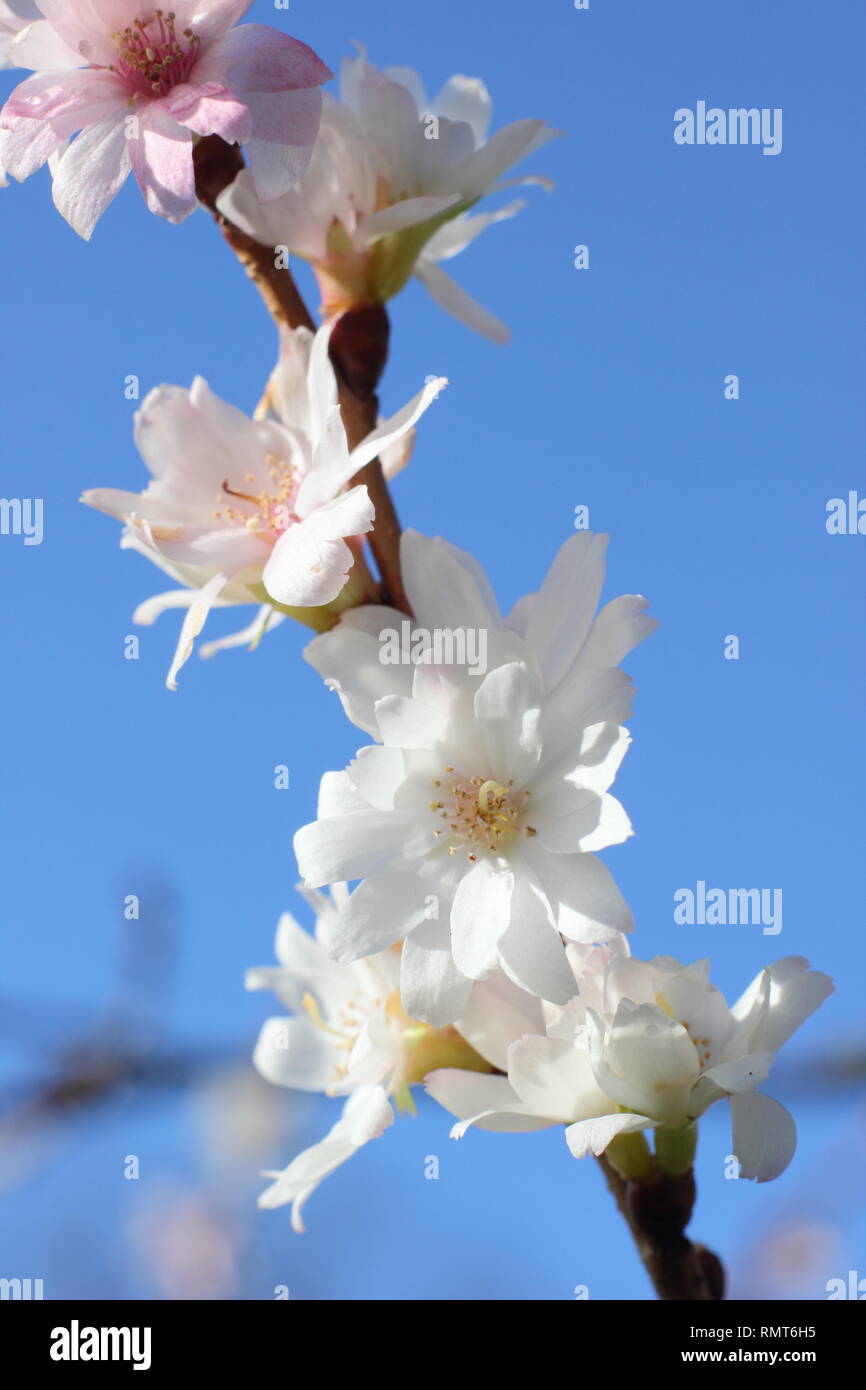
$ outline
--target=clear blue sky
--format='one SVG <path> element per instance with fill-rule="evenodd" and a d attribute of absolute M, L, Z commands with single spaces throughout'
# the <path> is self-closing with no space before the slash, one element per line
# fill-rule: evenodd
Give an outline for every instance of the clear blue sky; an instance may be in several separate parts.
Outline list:
<path fill-rule="evenodd" d="M 357 37 L 377 64 L 414 64 L 433 90 L 454 71 L 485 77 L 498 123 L 542 115 L 568 133 L 526 164 L 557 181 L 553 196 L 529 188 L 525 213 L 491 230 L 448 269 L 513 329 L 504 349 L 471 335 L 412 286 L 393 304 L 393 356 L 382 391 L 386 409 L 398 406 L 433 372 L 453 383 L 424 419 L 414 461 L 396 487 L 403 520 L 469 549 L 487 566 L 504 605 L 537 586 L 581 503 L 611 539 L 608 593 L 645 592 L 662 627 L 626 664 L 638 685 L 633 744 L 617 786 L 637 835 L 605 856 L 637 915 L 636 953 L 713 957 L 717 982 L 733 997 L 770 958 L 800 952 L 836 976 L 840 991 L 795 1041 L 769 1090 L 794 1108 L 802 1141 L 789 1173 L 762 1189 L 723 1180 L 729 1138 L 722 1109 L 702 1126 L 696 1233 L 721 1251 L 748 1292 L 751 1242 L 792 1213 L 824 1236 L 803 1285 L 763 1283 L 778 1296 L 821 1297 L 826 1279 L 866 1265 L 864 1202 L 848 1160 L 865 1133 L 852 1088 L 817 1102 L 796 1063 L 863 1038 L 863 537 L 826 534 L 825 502 L 866 486 L 863 464 L 863 8 L 852 0 L 732 0 L 724 6 L 596 0 L 582 13 L 568 0 L 440 0 L 432 8 L 391 0 L 295 0 L 287 12 L 260 1 L 250 15 L 302 37 L 335 69 Z M 299 656 L 306 635 L 285 625 L 256 651 L 190 661 L 173 696 L 162 685 L 178 630 L 171 613 L 141 633 L 140 661 L 122 656 L 135 604 L 167 585 L 146 561 L 117 549 L 119 527 L 76 501 L 83 487 L 143 485 L 123 379 L 188 384 L 197 372 L 237 406 L 254 407 L 276 347 L 267 315 L 203 211 L 176 229 L 147 214 L 131 182 L 85 246 L 58 217 L 43 174 L 0 193 L 4 277 L 3 496 L 45 498 L 44 544 L 0 537 L 7 679 L 2 686 L 4 999 L 17 1001 L 0 1033 L 3 1083 L 46 1064 L 49 1047 L 114 1000 L 119 965 L 154 928 L 152 884 L 164 880 L 179 900 L 174 983 L 151 985 L 171 1037 L 245 1060 L 270 1002 L 242 991 L 243 968 L 271 961 L 275 919 L 293 900 L 292 831 L 311 816 L 321 771 L 342 765 L 362 740 Z M 45 1276 L 47 1296 L 138 1296 L 156 1288 L 129 1229 L 164 1187 L 209 1184 L 245 1240 L 238 1292 L 254 1299 L 285 1282 L 295 1298 L 568 1299 L 579 1283 L 595 1298 L 647 1298 L 648 1285 L 593 1166 L 571 1160 L 561 1135 L 447 1138 L 448 1118 L 431 1105 L 398 1125 L 322 1188 L 308 1208 L 309 1235 L 293 1236 L 286 1213 L 256 1213 L 257 1165 L 279 1167 L 335 1119 L 336 1106 L 285 1098 L 282 1108 L 293 1129 L 253 1157 L 246 1187 L 223 1190 L 186 1101 L 173 1098 L 92 1113 L 21 1182 L 1 1194 L 5 1276 Z M 783 152 L 675 145 L 672 113 L 697 103 L 783 108 Z M 675 925 L 672 894 L 696 883 L 783 889 L 784 930 Z M 142 920 L 123 922 L 122 898 L 142 893 Z M 123 1155 L 140 1155 L 142 1179 L 123 1182 Z M 273 789 L 274 764 L 290 765 L 291 790 Z M 440 1156 L 440 1181 L 424 1181 L 425 1155 Z M 740 400 L 723 399 L 726 374 L 740 376 Z M 815 1196 L 833 1153 L 834 1193 Z M 590 246 L 590 269 L 572 268 L 577 243 Z M 726 635 L 740 637 L 740 660 L 723 659 Z M 210 634 L 239 625 L 232 613 L 214 617 Z"/>

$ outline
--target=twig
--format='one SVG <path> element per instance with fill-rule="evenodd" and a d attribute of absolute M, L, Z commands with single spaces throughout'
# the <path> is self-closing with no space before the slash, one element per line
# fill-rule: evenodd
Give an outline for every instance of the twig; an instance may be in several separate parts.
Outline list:
<path fill-rule="evenodd" d="M 292 329 L 303 326 L 314 330 L 314 322 L 288 268 L 278 268 L 272 248 L 261 245 L 232 224 L 217 208 L 217 199 L 244 166 L 241 151 L 214 135 L 199 139 L 194 152 L 197 196 L 213 215 L 226 240 L 261 295 L 276 324 Z M 331 356 L 338 381 L 340 401 L 349 447 L 354 448 L 377 424 L 379 409 L 376 389 L 387 358 L 389 331 L 387 312 L 381 304 L 352 309 L 338 320 L 331 335 Z M 366 485 L 375 509 L 375 525 L 369 539 L 382 582 L 382 600 L 407 613 L 412 613 L 402 582 L 399 553 L 401 526 L 378 458 L 360 470 L 353 481 Z"/>
<path fill-rule="evenodd" d="M 660 1175 L 641 1180 L 626 1180 L 603 1154 L 598 1160 L 617 1205 L 632 1233 L 639 1253 L 659 1298 L 665 1301 L 710 1301 L 724 1299 L 724 1269 L 718 1257 L 707 1248 L 688 1239 L 685 1229 L 690 1219 L 696 1193 L 693 1171 L 678 1178 Z"/>

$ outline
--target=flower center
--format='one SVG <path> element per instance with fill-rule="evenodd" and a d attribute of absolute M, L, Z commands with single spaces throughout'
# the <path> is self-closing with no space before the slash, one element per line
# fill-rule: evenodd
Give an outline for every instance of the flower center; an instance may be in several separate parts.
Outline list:
<path fill-rule="evenodd" d="M 299 485 L 296 466 L 272 454 L 267 454 L 266 460 L 270 482 L 268 487 L 255 493 L 232 487 L 226 479 L 220 493 L 216 494 L 216 501 L 222 505 L 213 513 L 216 519 L 247 528 L 274 543 L 293 524 L 299 520 L 294 508 Z M 243 480 L 246 486 L 255 484 L 254 474 L 248 473 Z M 237 507 L 226 500 L 234 498 L 248 506 Z"/>
<path fill-rule="evenodd" d="M 129 27 L 113 35 L 119 57 L 118 62 L 109 68 L 130 84 L 138 94 L 149 96 L 163 96 L 175 86 L 186 81 L 200 53 L 200 40 L 190 27 L 177 34 L 175 13 L 157 9 L 152 18 L 145 20 L 138 18 Z"/>
<path fill-rule="evenodd" d="M 688 1021 L 676 1019 L 676 1015 L 664 994 L 657 993 L 655 999 L 656 1004 L 673 1020 L 680 1023 L 685 1029 L 696 1051 L 700 1070 L 703 1071 L 712 1054 L 710 1038 L 700 1038 L 696 1035 L 697 1031 L 693 1032 Z"/>
<path fill-rule="evenodd" d="M 363 990 L 359 990 L 342 1004 L 337 1013 L 326 1021 L 315 998 L 308 992 L 302 997 L 302 1005 L 315 1027 L 329 1036 L 336 1053 L 334 1065 L 328 1084 L 330 1089 L 339 1086 L 348 1074 L 350 1057 L 360 1033 L 372 1016 L 383 1010 L 392 1028 L 403 1036 L 428 1029 L 430 1025 L 417 1023 L 409 1018 L 402 1006 L 399 989 L 395 991 L 386 999 L 381 996 L 369 997 Z"/>
<path fill-rule="evenodd" d="M 435 829 L 435 835 L 447 844 L 449 855 L 466 850 L 469 861 L 476 862 L 479 850 L 502 854 L 518 832 L 532 837 L 536 832 L 533 827 L 521 824 L 529 793 L 513 791 L 511 780 L 506 785 L 478 776 L 465 781 L 454 775 L 454 768 L 449 766 L 444 769 L 447 780 L 436 779 L 434 786 L 444 789 L 442 798 L 430 801 L 430 809 L 448 826 Z"/>

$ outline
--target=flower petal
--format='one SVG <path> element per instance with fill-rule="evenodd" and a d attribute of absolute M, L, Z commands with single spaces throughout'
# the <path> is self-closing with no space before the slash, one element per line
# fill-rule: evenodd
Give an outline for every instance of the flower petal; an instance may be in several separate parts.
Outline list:
<path fill-rule="evenodd" d="M 323 1179 L 372 1139 L 377 1138 L 393 1123 L 394 1115 L 384 1090 L 378 1086 L 363 1086 L 347 1099 L 340 1119 L 321 1142 L 304 1151 L 281 1173 L 267 1175 L 277 1179 L 260 1195 L 258 1205 L 264 1208 L 273 1208 L 292 1202 L 292 1225 L 296 1231 L 303 1232 L 302 1209 L 309 1197 Z"/>
<path fill-rule="evenodd" d="M 565 1131 L 566 1141 L 571 1152 L 575 1158 L 581 1158 L 590 1153 L 597 1156 L 604 1152 L 610 1143 L 617 1135 L 654 1127 L 655 1121 L 643 1115 L 628 1113 L 622 1114 L 611 1114 L 572 1123 Z"/>
<path fill-rule="evenodd" d="M 545 1117 L 535 1116 L 528 1113 L 505 1077 L 489 1076 L 457 1069 L 440 1069 L 429 1074 L 424 1081 L 428 1094 L 462 1122 L 452 1128 L 451 1137 L 457 1139 L 462 1137 L 470 1126 L 501 1132 L 524 1132 L 550 1127 L 554 1122 Z"/>
<path fill-rule="evenodd" d="M 216 83 L 182 83 L 172 88 L 170 92 L 152 105 L 174 120 L 199 135 L 216 134 L 229 144 L 242 143 L 249 139 L 252 127 L 252 120 L 249 110 L 234 93 Z"/>
<path fill-rule="evenodd" d="M 315 887 L 339 881 L 348 882 L 382 872 L 401 862 L 408 849 L 425 844 L 428 838 L 427 825 L 413 812 L 363 810 L 312 822 L 298 830 L 294 839 L 294 847 L 302 877 L 308 886 Z"/>
<path fill-rule="evenodd" d="M 459 881 L 451 907 L 452 949 L 455 963 L 462 974 L 474 979 L 483 978 L 496 964 L 498 942 L 509 926 L 514 877 L 510 870 L 496 865 L 485 856 L 471 866 Z"/>
<path fill-rule="evenodd" d="M 499 942 L 500 964 L 512 980 L 527 991 L 553 1003 L 565 1004 L 577 993 L 577 987 L 560 936 L 554 925 L 549 905 L 538 884 L 525 873 L 518 873 L 515 879 L 509 928 Z"/>
<path fill-rule="evenodd" d="M 87 61 L 78 50 L 65 41 L 57 31 L 47 20 L 40 19 L 22 28 L 13 39 L 8 52 L 8 66 L 41 71 L 83 67 Z"/>
<path fill-rule="evenodd" d="M 297 1018 L 270 1018 L 263 1024 L 253 1055 L 254 1064 L 262 1077 L 270 1083 L 302 1091 L 325 1092 L 333 1079 L 342 1055 L 332 1036 L 305 1016 Z"/>
<path fill-rule="evenodd" d="M 487 673 L 477 690 L 474 701 L 474 709 L 486 750 L 491 775 L 502 784 L 514 784 L 517 789 L 524 787 L 538 764 L 541 751 L 540 724 L 544 693 L 538 676 L 525 663 L 511 662 Z"/>
<path fill-rule="evenodd" d="M 183 221 L 197 206 L 192 152 L 193 140 L 191 132 L 168 113 L 161 104 L 151 103 L 142 112 L 136 134 L 131 135 L 128 141 L 130 157 L 134 174 L 150 211 L 174 223 Z"/>
<path fill-rule="evenodd" d="M 263 580 L 266 590 L 276 601 L 289 606 L 320 606 L 333 601 L 343 589 L 354 561 L 353 553 L 343 539 L 372 529 L 374 509 L 365 486 L 360 486 L 323 505 L 304 519 L 291 525 L 281 536 L 274 547 L 264 569 Z"/>
<path fill-rule="evenodd" d="M 439 1026 L 455 1023 L 464 1010 L 472 982 L 460 972 L 454 963 L 450 950 L 444 947 L 431 949 L 417 944 L 411 935 L 404 941 L 401 965 L 401 997 L 404 1009 L 413 1018 Z"/>
<path fill-rule="evenodd" d="M 501 1071 L 507 1071 L 507 1055 L 510 1045 L 525 1034 L 544 1034 L 545 1024 L 541 1001 L 514 984 L 503 971 L 496 970 L 485 979 L 474 984 L 464 1011 L 456 1025 L 459 1032 L 479 1054 Z"/>
<path fill-rule="evenodd" d="M 130 151 L 123 124 L 112 117 L 89 127 L 75 138 L 65 151 L 55 167 L 52 188 L 52 195 L 56 208 L 83 239 L 89 240 L 98 219 L 124 183 L 130 171 Z"/>
<path fill-rule="evenodd" d="M 393 416 L 382 422 L 356 446 L 351 455 L 353 469 L 357 470 L 376 457 L 383 448 L 388 448 L 408 432 L 448 383 L 445 377 L 431 377 L 413 399 Z"/>
<path fill-rule="evenodd" d="M 788 1167 L 796 1148 L 796 1126 L 790 1113 L 776 1100 L 759 1092 L 747 1092 L 730 1097 L 733 1129 L 732 1147 L 740 1166 L 740 1177 L 755 1178 L 759 1182 L 769 1181 L 780 1175 Z"/>
<path fill-rule="evenodd" d="M 191 654 L 195 638 L 202 630 L 213 602 L 227 582 L 228 576 L 221 574 L 215 574 L 196 595 L 184 618 L 176 649 L 166 681 L 167 689 L 177 691 L 177 674 Z"/>
<path fill-rule="evenodd" d="M 438 305 L 466 326 L 495 343 L 503 344 L 509 341 L 510 333 L 504 322 L 493 315 L 468 294 L 464 289 L 437 264 L 422 255 L 415 264 L 415 274 Z"/>
<path fill-rule="evenodd" d="M 377 875 L 374 881 L 365 880 L 353 891 L 341 912 L 331 936 L 330 943 L 334 958 L 343 965 L 383 950 L 401 940 L 424 921 L 427 916 L 424 885 L 415 874 L 397 870 Z"/>
<path fill-rule="evenodd" d="M 419 626 L 429 628 L 499 628 L 502 620 L 496 599 L 485 573 L 475 559 L 440 537 L 429 538 L 411 529 L 403 533 L 401 540 L 401 562 L 405 584 Z"/>

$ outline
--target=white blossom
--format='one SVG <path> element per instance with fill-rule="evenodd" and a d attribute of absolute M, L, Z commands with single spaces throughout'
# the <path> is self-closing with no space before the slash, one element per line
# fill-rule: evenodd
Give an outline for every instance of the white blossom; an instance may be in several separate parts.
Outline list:
<path fill-rule="evenodd" d="M 317 821 L 299 830 L 294 843 L 302 875 L 309 886 L 362 879 L 343 911 L 333 945 L 340 960 L 354 960 L 403 940 L 402 998 L 409 1014 L 441 1025 L 459 1018 L 473 981 L 499 966 L 529 993 L 563 1004 L 576 988 L 561 940 L 605 941 L 631 929 L 631 913 L 596 851 L 625 840 L 632 830 L 624 809 L 608 790 L 630 740 L 620 721 L 630 712 L 631 684 L 616 663 L 655 626 L 641 597 L 621 596 L 594 616 L 603 579 L 605 539 L 583 532 L 566 541 L 539 593 L 525 598 L 505 621 L 476 562 L 446 544 L 408 533 L 402 540 L 404 579 L 417 622 L 425 627 L 484 627 L 490 667 L 481 679 L 457 665 L 390 666 L 377 661 L 380 635 L 396 616 L 388 609 L 358 608 L 310 647 L 310 660 L 337 687 L 351 716 L 380 741 L 361 750 L 345 772 L 327 774 L 321 784 Z"/>

